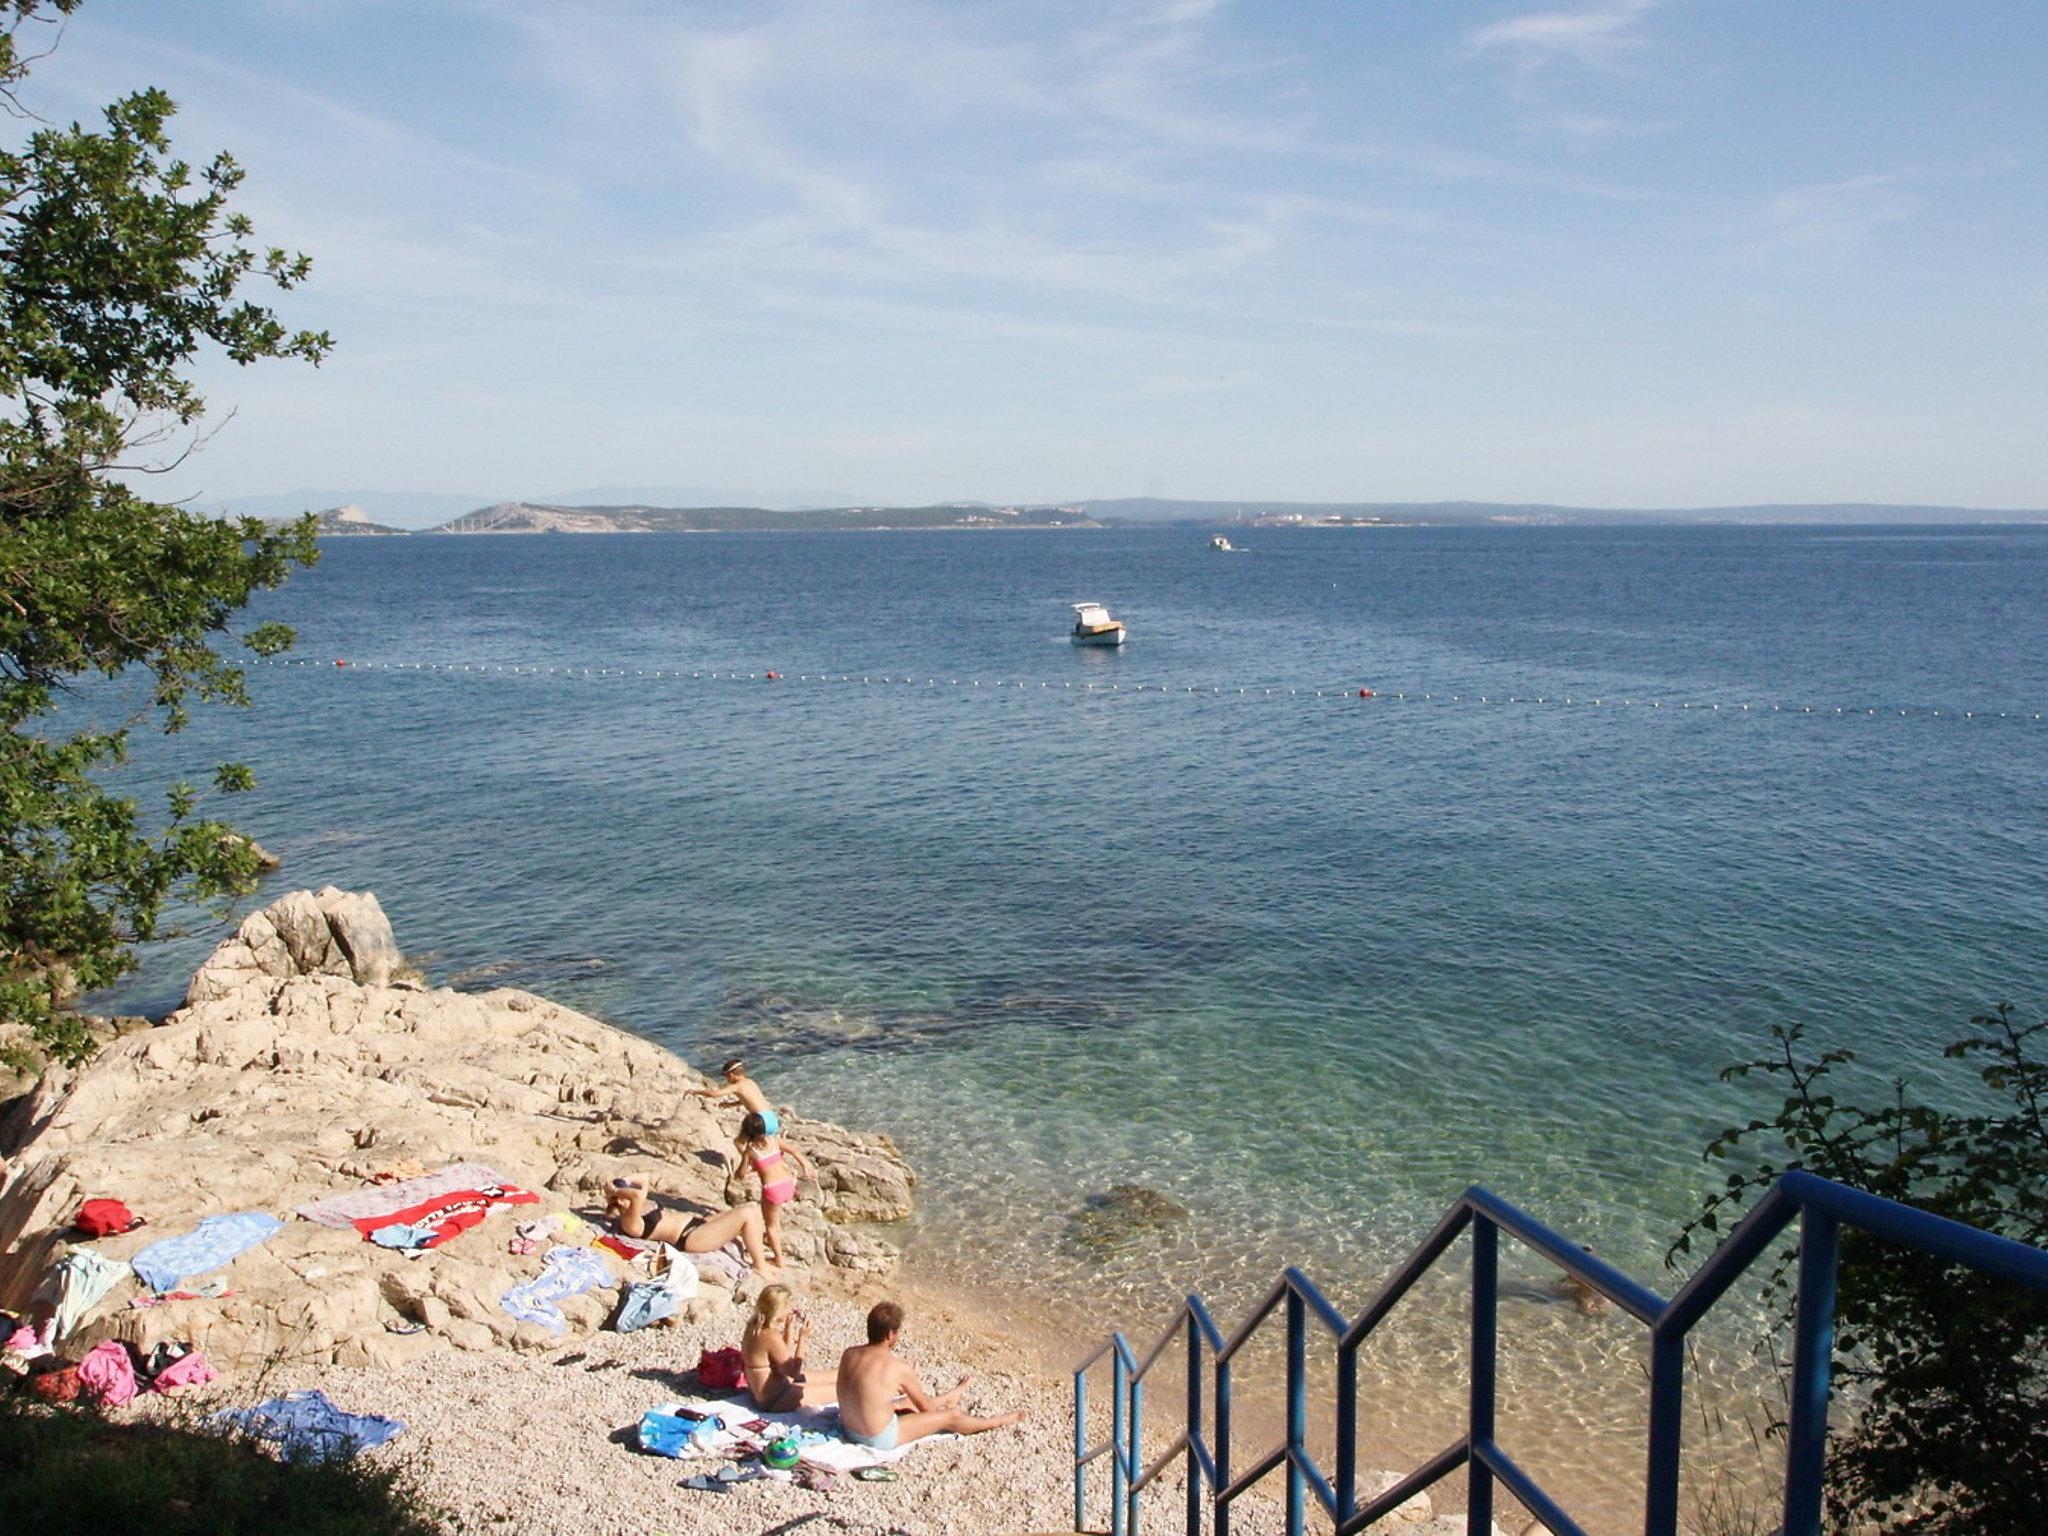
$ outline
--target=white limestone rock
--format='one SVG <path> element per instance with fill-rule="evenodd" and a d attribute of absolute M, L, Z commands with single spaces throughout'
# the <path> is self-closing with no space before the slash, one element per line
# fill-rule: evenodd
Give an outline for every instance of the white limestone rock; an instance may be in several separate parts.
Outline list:
<path fill-rule="evenodd" d="M 499 1305 L 505 1290 L 539 1272 L 541 1260 L 505 1251 L 515 1220 L 501 1214 L 415 1261 L 363 1241 L 358 1234 L 291 1219 L 292 1207 L 353 1188 L 408 1159 L 430 1169 L 458 1161 L 482 1161 L 543 1198 L 529 1213 L 571 1209 L 595 1216 L 614 1177 L 639 1174 L 673 1203 L 722 1208 L 723 1172 L 703 1152 L 729 1147 L 736 1117 L 684 1092 L 705 1080 L 667 1050 L 530 993 L 428 991 L 396 981 L 401 952 L 372 894 L 294 891 L 244 921 L 195 974 L 185 1007 L 156 1027 L 112 1039 L 84 1070 L 53 1069 L 0 1121 L 0 1146 L 17 1170 L 0 1203 L 0 1307 L 22 1304 L 62 1244 L 80 1202 L 99 1195 L 123 1200 L 151 1225 L 94 1247 L 116 1259 L 221 1211 L 264 1210 L 287 1220 L 286 1229 L 221 1272 L 233 1296 L 132 1310 L 133 1283 L 117 1288 L 74 1339 L 83 1348 L 102 1338 L 195 1340 L 219 1366 L 251 1368 L 270 1357 L 363 1364 L 401 1360 L 422 1349 L 547 1349 L 603 1326 L 618 1296 L 609 1288 L 568 1301 L 566 1335 L 514 1320 Z M 820 1173 L 783 1217 L 788 1258 L 796 1266 L 865 1276 L 895 1262 L 888 1244 L 838 1223 L 907 1217 L 915 1179 L 889 1140 L 804 1119 L 791 1132 Z M 628 1267 L 605 1257 L 621 1284 Z M 422 1334 L 389 1333 L 413 1321 Z"/>

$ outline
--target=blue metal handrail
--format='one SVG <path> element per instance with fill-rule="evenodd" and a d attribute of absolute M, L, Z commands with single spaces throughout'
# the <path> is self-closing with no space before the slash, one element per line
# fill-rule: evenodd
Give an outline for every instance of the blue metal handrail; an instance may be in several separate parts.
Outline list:
<path fill-rule="evenodd" d="M 1137 1536 L 1141 1490 L 1183 1457 L 1188 1463 L 1185 1536 L 1200 1536 L 1206 1509 L 1214 1536 L 1229 1536 L 1232 1503 L 1275 1471 L 1285 1467 L 1288 1536 L 1303 1536 L 1311 1493 L 1341 1536 L 1362 1530 L 1463 1466 L 1468 1472 L 1468 1529 L 1489 1530 L 1497 1483 L 1557 1536 L 1584 1536 L 1574 1518 L 1495 1441 L 1499 1237 L 1505 1232 L 1648 1328 L 1651 1348 L 1644 1536 L 1677 1536 L 1685 1343 L 1693 1327 L 1788 1226 L 1800 1223 L 1782 1532 L 1787 1536 L 1819 1536 L 1840 1233 L 1843 1226 L 2037 1290 L 2048 1291 L 2048 1252 L 1796 1170 L 1781 1176 L 1669 1301 L 1482 1187 L 1469 1187 L 1355 1320 L 1345 1318 L 1301 1270 L 1289 1267 L 1226 1340 L 1199 1295 L 1190 1294 L 1140 1361 L 1119 1332 L 1094 1349 L 1075 1369 L 1075 1530 L 1085 1530 L 1087 1465 L 1106 1455 L 1111 1462 L 1111 1536 Z M 1469 1387 L 1465 1435 L 1389 1488 L 1361 1504 L 1357 1492 L 1357 1351 L 1379 1324 L 1469 1227 L 1472 1238 Z M 1282 1442 L 1240 1470 L 1233 1464 L 1231 1371 L 1234 1357 L 1278 1310 L 1284 1319 L 1287 1411 Z M 1186 1343 L 1186 1404 L 1183 1429 L 1152 1463 L 1142 1463 L 1143 1380 L 1178 1337 Z M 1337 1380 L 1334 1482 L 1307 1447 L 1307 1360 L 1311 1320 L 1333 1340 Z M 1106 1355 L 1111 1359 L 1112 1420 L 1109 1438 L 1091 1447 L 1085 1441 L 1086 1373 Z M 1205 1401 L 1214 1403 L 1214 1444 L 1203 1433 Z"/>

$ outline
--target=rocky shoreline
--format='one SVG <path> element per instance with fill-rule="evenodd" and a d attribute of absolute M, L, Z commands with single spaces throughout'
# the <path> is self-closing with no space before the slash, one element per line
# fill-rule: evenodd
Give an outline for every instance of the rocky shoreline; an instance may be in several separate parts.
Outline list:
<path fill-rule="evenodd" d="M 475 1160 L 540 1196 L 542 1209 L 597 1215 L 613 1178 L 638 1175 L 683 1208 L 722 1209 L 728 1126 L 689 1090 L 706 1081 L 665 1049 L 521 990 L 462 994 L 410 980 L 389 924 L 373 896 L 331 890 L 292 893 L 244 921 L 193 977 L 184 1006 L 158 1025 L 113 1038 L 82 1071 L 54 1068 L 0 1120 L 0 1140 L 17 1169 L 0 1203 L 0 1307 L 21 1307 L 66 1240 L 72 1217 L 86 1198 L 121 1199 L 150 1225 L 94 1245 L 114 1260 L 220 1212 L 259 1209 L 287 1219 L 293 1207 L 362 1186 L 384 1172 Z M 361 1234 L 289 1219 L 283 1232 L 234 1263 L 232 1297 L 144 1309 L 102 1304 L 75 1337 L 85 1346 L 112 1337 L 147 1348 L 176 1334 L 230 1369 L 277 1357 L 349 1365 L 404 1365 L 442 1349 L 556 1349 L 564 1338 L 506 1314 L 498 1299 L 537 1265 L 509 1252 L 497 1225 L 435 1250 L 429 1266 L 362 1240 Z M 910 1215 L 915 1177 L 888 1139 L 793 1116 L 791 1133 L 819 1169 L 786 1225 L 791 1261 L 806 1268 L 881 1273 L 895 1265 L 894 1249 L 864 1228 Z M 596 1291 L 563 1304 L 574 1339 L 603 1325 L 611 1293 Z M 707 1313 L 730 1304 L 713 1285 L 693 1305 Z"/>
<path fill-rule="evenodd" d="M 707 1080 L 665 1049 L 528 992 L 431 989 L 410 972 L 374 895 L 295 891 L 245 920 L 194 975 L 184 1006 L 156 1025 L 113 1036 L 85 1069 L 54 1068 L 0 1114 L 0 1145 L 13 1167 L 0 1203 L 0 1308 L 21 1309 L 76 1234 L 70 1223 L 85 1199 L 119 1199 L 150 1224 L 90 1246 L 115 1261 L 222 1212 L 266 1212 L 286 1225 L 218 1272 L 225 1293 L 132 1306 L 146 1294 L 132 1276 L 92 1307 L 61 1348 L 72 1359 L 101 1341 L 196 1344 L 224 1373 L 200 1407 L 317 1386 L 347 1410 L 398 1415 L 411 1429 L 373 1454 L 403 1466 L 451 1530 L 616 1533 L 651 1531 L 969 1533 L 1064 1529 L 1071 1523 L 1071 1400 L 1066 1382 L 1036 1366 L 1001 1314 L 913 1286 L 910 1351 L 935 1385 L 972 1369 L 971 1408 L 1028 1407 L 1024 1428 L 919 1448 L 892 1481 L 825 1493 L 761 1482 L 717 1498 L 679 1490 L 676 1463 L 631 1454 L 616 1439 L 648 1406 L 691 1389 L 698 1350 L 736 1344 L 752 1278 L 703 1267 L 703 1283 L 670 1326 L 623 1335 L 604 1329 L 620 1292 L 598 1288 L 560 1301 L 561 1330 L 512 1316 L 501 1303 L 542 1261 L 507 1247 L 516 1219 L 503 1214 L 417 1255 L 379 1246 L 357 1231 L 291 1219 L 292 1208 L 455 1162 L 481 1162 L 539 1198 L 519 1213 L 597 1215 L 614 1178 L 644 1176 L 668 1204 L 703 1211 L 724 1207 L 728 1119 L 688 1092 Z M 874 1230 L 911 1214 L 917 1178 L 888 1137 L 790 1115 L 789 1134 L 817 1167 L 785 1219 L 785 1260 L 817 1328 L 816 1359 L 835 1359 L 873 1300 L 907 1292 L 895 1248 Z M 1465 1526 L 1415 1500 L 1396 1528 L 1442 1535 Z M 1247 1533 L 1280 1528 L 1274 1506 L 1243 1502 L 1236 1525 Z M 620 1286 L 635 1276 L 624 1258 L 601 1254 Z M 1179 1500 L 1165 1478 L 1155 1496 L 1163 1510 Z M 150 1401 L 126 1412 L 194 1411 Z"/>

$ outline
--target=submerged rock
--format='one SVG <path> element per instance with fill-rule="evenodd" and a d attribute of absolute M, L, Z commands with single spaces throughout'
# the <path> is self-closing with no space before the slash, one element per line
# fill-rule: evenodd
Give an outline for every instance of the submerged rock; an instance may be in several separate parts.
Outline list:
<path fill-rule="evenodd" d="M 93 1196 L 124 1200 L 149 1226 L 93 1246 L 115 1259 L 221 1212 L 263 1210 L 288 1220 L 285 1229 L 220 1272 L 233 1295 L 130 1309 L 131 1281 L 100 1304 L 66 1350 L 114 1336 L 144 1345 L 190 1338 L 225 1368 L 275 1357 L 357 1364 L 406 1362 L 439 1348 L 548 1348 L 602 1325 L 617 1297 L 609 1288 L 564 1301 L 565 1335 L 513 1319 L 499 1304 L 505 1291 L 539 1272 L 540 1260 L 506 1252 L 515 1222 L 503 1214 L 412 1261 L 354 1233 L 290 1219 L 293 1206 L 355 1189 L 387 1169 L 402 1176 L 459 1161 L 479 1161 L 542 1197 L 521 1214 L 573 1209 L 594 1216 L 613 1178 L 644 1175 L 664 1203 L 722 1209 L 723 1160 L 737 1117 L 685 1092 L 705 1080 L 666 1049 L 530 993 L 506 988 L 475 995 L 408 984 L 391 926 L 372 894 L 294 891 L 243 922 L 194 975 L 185 1006 L 158 1026 L 112 1037 L 91 1064 L 75 1072 L 55 1067 L 0 1120 L 0 1146 L 17 1170 L 0 1203 L 0 1306 L 21 1306 L 64 1243 L 79 1204 Z M 911 1213 L 915 1178 L 889 1140 L 791 1116 L 791 1135 L 819 1173 L 784 1216 L 785 1256 L 793 1265 L 871 1272 L 894 1262 L 888 1244 L 832 1223 L 894 1221 Z M 412 1321 L 425 1332 L 392 1333 Z"/>
<path fill-rule="evenodd" d="M 1068 1218 L 1067 1241 L 1070 1250 L 1099 1261 L 1188 1226 L 1193 1219 L 1187 1208 L 1169 1196 L 1140 1184 L 1123 1183 L 1090 1197 Z"/>

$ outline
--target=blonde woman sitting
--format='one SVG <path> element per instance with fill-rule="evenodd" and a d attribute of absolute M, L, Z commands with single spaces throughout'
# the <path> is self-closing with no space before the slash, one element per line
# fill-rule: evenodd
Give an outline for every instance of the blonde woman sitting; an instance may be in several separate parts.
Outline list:
<path fill-rule="evenodd" d="M 749 1391 L 756 1405 L 765 1412 L 787 1412 L 834 1402 L 835 1382 L 810 1382 L 805 1371 L 804 1349 L 810 1326 L 803 1313 L 794 1307 L 792 1293 L 786 1285 L 772 1284 L 762 1288 L 743 1333 L 741 1351 Z"/>

